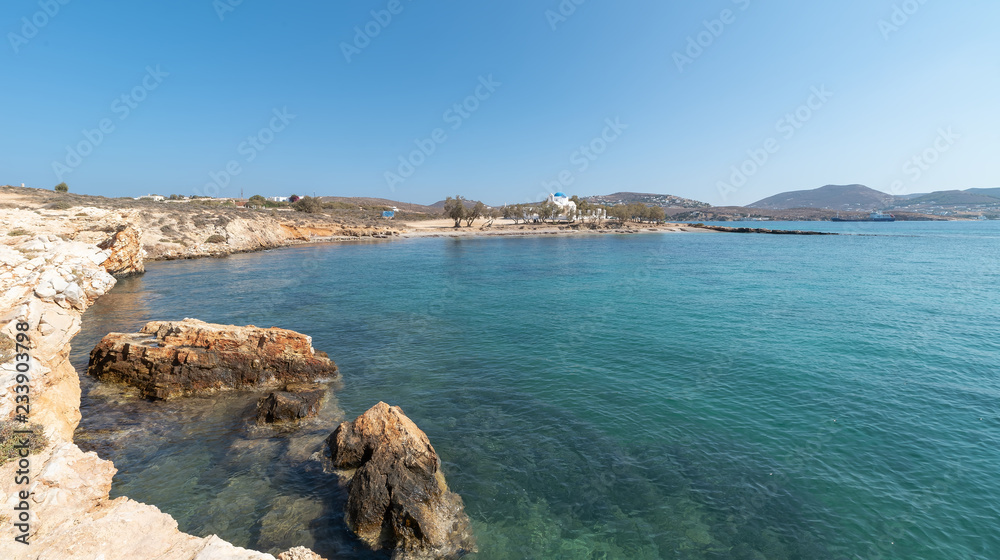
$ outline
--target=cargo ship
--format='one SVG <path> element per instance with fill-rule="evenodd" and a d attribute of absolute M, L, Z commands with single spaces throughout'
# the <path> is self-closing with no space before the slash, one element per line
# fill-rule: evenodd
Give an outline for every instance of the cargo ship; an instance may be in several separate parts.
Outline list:
<path fill-rule="evenodd" d="M 832 217 L 830 221 L 837 222 L 893 222 L 896 220 L 893 214 L 885 214 L 880 211 L 872 211 L 868 217 L 849 218 L 844 218 L 840 217 L 840 213 L 838 212 L 836 217 Z"/>

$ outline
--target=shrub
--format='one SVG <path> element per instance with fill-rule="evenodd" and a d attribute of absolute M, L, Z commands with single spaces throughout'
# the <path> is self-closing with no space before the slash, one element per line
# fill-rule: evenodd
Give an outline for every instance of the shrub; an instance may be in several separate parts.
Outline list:
<path fill-rule="evenodd" d="M 17 228 L 17 229 L 12 230 L 6 235 L 11 236 L 19 236 L 28 235 L 31 233 L 30 232 L 21 228 Z"/>
<path fill-rule="evenodd" d="M 65 182 L 61 182 L 61 183 L 55 186 L 54 189 L 57 192 L 63 193 L 67 193 L 68 191 L 68 186 Z"/>
<path fill-rule="evenodd" d="M 218 234 L 214 234 L 206 239 L 206 243 L 225 243 L 227 239 L 223 236 Z"/>
<path fill-rule="evenodd" d="M 319 213 L 323 211 L 323 205 L 319 199 L 307 196 L 300 199 L 293 204 L 294 209 L 301 212 L 312 213 Z"/>
<path fill-rule="evenodd" d="M 42 426 L 35 424 L 21 424 L 10 421 L 0 421 L 0 465 L 19 457 L 18 449 L 14 446 L 21 443 L 25 436 L 24 434 L 14 434 L 15 430 L 30 430 L 32 433 L 26 437 L 29 450 L 29 454 L 33 454 L 43 449 L 48 445 L 48 441 L 43 432 Z"/>

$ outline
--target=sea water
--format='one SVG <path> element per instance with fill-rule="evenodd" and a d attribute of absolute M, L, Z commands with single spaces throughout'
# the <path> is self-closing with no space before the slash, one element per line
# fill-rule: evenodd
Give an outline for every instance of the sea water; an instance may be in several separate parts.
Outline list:
<path fill-rule="evenodd" d="M 381 400 L 400 407 L 426 432 L 440 456 L 449 487 L 462 496 L 478 538 L 479 558 L 951 559 L 1000 557 L 1000 413 L 1000 222 L 896 223 L 812 223 L 746 224 L 758 227 L 839 231 L 841 236 L 781 236 L 712 233 L 422 239 L 306 246 L 214 259 L 151 263 L 145 276 L 123 281 L 88 311 L 72 354 L 84 383 L 83 420 L 75 438 L 118 466 L 112 493 L 155 505 L 176 518 L 182 530 L 203 536 L 215 533 L 237 545 L 276 552 L 301 543 L 330 558 L 375 558 L 343 527 L 344 488 L 321 468 L 318 452 L 339 421 L 354 418 Z M 108 331 L 133 331 L 149 320 L 177 320 L 187 317 L 228 324 L 286 327 L 306 334 L 341 367 L 343 381 L 319 419 L 296 429 L 260 430 L 247 422 L 259 394 L 245 393 L 161 402 L 143 402 L 121 388 L 86 378 L 87 351 Z"/>

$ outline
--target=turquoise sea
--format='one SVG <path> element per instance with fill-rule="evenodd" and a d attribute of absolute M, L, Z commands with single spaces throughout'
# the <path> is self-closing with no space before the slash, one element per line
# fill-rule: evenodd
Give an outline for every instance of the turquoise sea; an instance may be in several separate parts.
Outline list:
<path fill-rule="evenodd" d="M 84 377 L 83 419 L 76 440 L 118 466 L 113 493 L 156 505 L 195 535 L 217 534 L 235 544 L 275 552 L 303 543 L 329 558 L 387 558 L 364 550 L 341 525 L 344 491 L 312 455 L 341 419 L 355 417 L 380 400 L 399 406 L 426 432 L 440 455 L 449 486 L 462 496 L 476 531 L 481 559 L 945 559 L 1000 558 L 1000 222 L 842 223 L 757 223 L 753 226 L 844 232 L 843 236 L 778 236 L 711 233 L 553 236 L 522 238 L 436 238 L 307 246 L 215 259 L 151 263 L 145 276 L 123 281 L 86 313 L 83 331 L 74 341 L 73 361 L 83 373 L 90 348 L 108 331 L 131 331 L 147 321 L 193 317 L 212 322 L 286 327 L 306 334 L 341 367 L 343 381 L 319 422 L 286 432 L 251 429 L 245 421 L 257 395 L 242 394 L 150 404 Z"/>

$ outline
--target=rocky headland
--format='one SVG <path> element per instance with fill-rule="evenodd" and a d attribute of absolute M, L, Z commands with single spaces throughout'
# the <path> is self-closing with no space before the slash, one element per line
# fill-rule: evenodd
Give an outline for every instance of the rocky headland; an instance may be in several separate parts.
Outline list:
<path fill-rule="evenodd" d="M 399 230 L 391 225 L 379 225 L 361 220 L 340 218 L 325 214 L 311 214 L 289 210 L 270 211 L 228 207 L 190 202 L 155 202 L 58 193 L 36 189 L 0 186 L 0 234 L 23 239 L 41 235 L 54 235 L 64 239 L 127 249 L 117 251 L 123 256 L 109 263 L 108 270 L 118 277 L 142 271 L 139 262 L 221 256 L 237 253 L 257 251 L 311 242 L 390 238 L 399 234 Z"/>
<path fill-rule="evenodd" d="M 138 388 L 142 397 L 162 399 L 183 396 L 208 394 L 220 390 L 274 387 L 291 382 L 303 382 L 335 378 L 338 374 L 337 366 L 324 354 L 313 349 L 311 337 L 287 329 L 212 324 L 193 319 L 178 321 L 156 321 L 147 323 L 138 333 L 108 333 L 91 352 L 88 373 L 103 381 L 121 383 Z"/>
<path fill-rule="evenodd" d="M 186 560 L 275 560 L 272 555 L 233 546 L 215 536 L 197 537 L 180 532 L 175 520 L 153 507 L 124 497 L 109 499 L 115 465 L 92 452 L 84 453 L 73 441 L 73 433 L 80 419 L 80 387 L 78 374 L 68 360 L 71 339 L 79 332 L 82 312 L 117 282 L 109 269 L 121 274 L 143 259 L 129 234 L 117 236 L 117 240 L 104 244 L 121 230 L 116 226 L 110 231 L 83 229 L 72 235 L 60 235 L 60 226 L 47 227 L 43 217 L 28 210 L 35 225 L 51 232 L 38 235 L 9 228 L 12 223 L 24 223 L 24 211 L 0 210 L 0 345 L 4 350 L 0 373 L 0 422 L 9 423 L 25 411 L 16 407 L 28 405 L 27 423 L 16 422 L 14 428 L 44 432 L 46 446 L 27 456 L 2 457 L 0 467 L 0 559 L 81 559 L 128 560 L 146 558 Z M 299 549 L 285 554 L 287 558 L 313 558 Z M 26 373 L 18 364 L 28 364 Z"/>
<path fill-rule="evenodd" d="M 4 501 L 0 516 L 0 557 L 15 559 L 58 559 L 275 560 L 273 555 L 237 547 L 215 536 L 198 537 L 181 532 L 175 520 L 155 507 L 123 497 L 109 499 L 115 466 L 95 453 L 82 451 L 72 440 L 80 418 L 80 378 L 68 359 L 71 340 L 80 330 L 82 313 L 122 277 L 143 273 L 146 260 L 225 255 L 310 241 L 394 236 L 395 230 L 369 226 L 284 222 L 260 213 L 222 220 L 211 228 L 214 241 L 193 242 L 206 233 L 196 222 L 177 230 L 192 242 L 173 249 L 164 238 L 151 242 L 150 230 L 169 217 L 154 212 L 94 207 L 52 208 L 10 201 L 0 204 L 0 429 L 5 439 L 14 429 L 34 431 L 26 458 L 14 453 L 0 457 L 0 490 Z M 336 364 L 312 348 L 310 337 L 282 329 L 226 326 L 188 320 L 149 323 L 138 333 L 113 333 L 93 350 L 91 372 L 97 377 L 133 385 L 147 398 L 168 398 L 231 389 L 276 387 L 257 403 L 256 420 L 262 424 L 295 422 L 315 415 L 326 393 L 325 386 L 306 382 L 338 376 Z M 443 558 L 459 556 L 475 547 L 460 497 L 447 489 L 437 456 L 426 436 L 399 409 L 381 404 L 331 435 L 331 452 L 339 473 L 353 472 L 348 513 L 352 529 L 370 546 L 392 550 L 395 558 Z M 278 560 L 324 560 L 306 547 L 296 547 L 277 555 Z M 18 406 L 31 398 L 26 423 L 20 423 Z M 20 440 L 0 441 L 0 450 L 16 450 Z"/>

